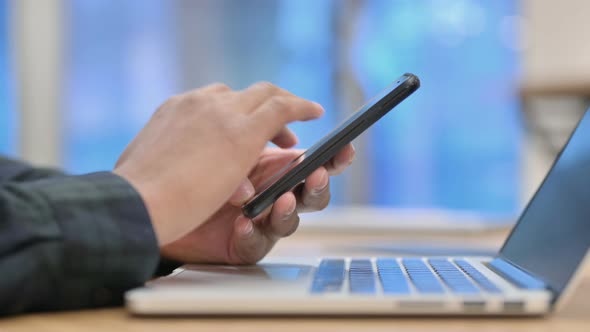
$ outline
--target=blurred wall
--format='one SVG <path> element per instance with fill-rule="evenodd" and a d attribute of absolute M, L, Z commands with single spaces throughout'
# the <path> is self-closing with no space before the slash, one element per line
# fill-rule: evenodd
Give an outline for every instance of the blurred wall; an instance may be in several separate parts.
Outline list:
<path fill-rule="evenodd" d="M 556 1 L 522 0 L 522 7 L 525 20 L 521 22 L 524 28 L 523 48 L 525 49 L 523 61 L 523 83 L 530 86 L 529 89 L 537 88 L 541 89 L 550 82 L 554 85 L 558 85 L 566 89 L 575 90 L 576 81 L 590 88 L 590 20 L 588 16 L 590 12 L 590 2 L 586 0 L 574 0 Z M 569 93 L 565 89 L 563 94 Z"/>
<path fill-rule="evenodd" d="M 584 111 L 590 106 L 590 20 L 587 15 L 590 11 L 590 2 L 582 0 L 552 1 L 522 0 L 523 20 L 519 23 L 522 27 L 522 65 L 523 75 L 521 89 L 523 100 L 523 107 L 526 117 L 527 138 L 525 142 L 524 159 L 522 171 L 522 201 L 526 202 L 535 192 Z"/>

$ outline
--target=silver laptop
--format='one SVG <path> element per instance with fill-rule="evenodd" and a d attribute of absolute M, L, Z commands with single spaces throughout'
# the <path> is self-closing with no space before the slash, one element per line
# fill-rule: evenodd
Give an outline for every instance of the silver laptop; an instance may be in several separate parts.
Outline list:
<path fill-rule="evenodd" d="M 553 311 L 563 304 L 576 286 L 590 245 L 590 113 L 586 112 L 574 133 L 498 254 L 494 257 L 393 257 L 293 259 L 267 260 L 252 266 L 186 265 L 167 276 L 148 283 L 145 287 L 130 291 L 125 295 L 128 308 L 133 314 L 148 315 L 210 315 L 215 314 L 264 315 L 269 314 L 292 315 L 542 315 Z"/>

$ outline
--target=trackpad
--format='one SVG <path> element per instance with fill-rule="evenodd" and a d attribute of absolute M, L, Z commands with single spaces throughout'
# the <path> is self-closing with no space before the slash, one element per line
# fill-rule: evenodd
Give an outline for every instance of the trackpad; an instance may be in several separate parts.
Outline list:
<path fill-rule="evenodd" d="M 262 281 L 274 283 L 290 282 L 307 279 L 315 267 L 308 265 L 296 264 L 262 263 L 257 265 L 247 266 L 213 265 L 187 265 L 183 266 L 184 270 L 170 277 L 165 277 L 152 282 L 152 284 L 169 285 L 195 285 L 228 283 L 229 284 L 237 282 L 241 284 L 249 282 L 257 282 Z"/>

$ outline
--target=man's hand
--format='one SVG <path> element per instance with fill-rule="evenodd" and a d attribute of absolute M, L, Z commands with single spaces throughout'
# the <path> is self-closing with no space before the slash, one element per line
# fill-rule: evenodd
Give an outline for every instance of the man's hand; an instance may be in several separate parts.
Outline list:
<path fill-rule="evenodd" d="M 240 186 L 257 163 L 266 144 L 271 141 L 280 147 L 292 147 L 296 142 L 296 137 L 286 126 L 289 122 L 314 119 L 322 115 L 323 109 L 318 104 L 297 97 L 269 83 L 258 83 L 242 91 L 233 91 L 223 84 L 215 84 L 170 98 L 157 110 L 148 123 L 122 154 L 113 171 L 129 181 L 141 195 L 147 207 L 160 247 L 172 243 L 201 225 L 215 213 L 218 219 L 227 209 L 220 209 Z M 288 197 L 276 204 L 280 206 L 293 200 Z M 247 227 L 248 223 L 240 220 L 241 227 Z"/>
<path fill-rule="evenodd" d="M 177 241 L 163 247 L 161 251 L 163 257 L 183 262 L 243 264 L 255 263 L 268 253 L 278 239 L 292 234 L 297 228 L 299 221 L 298 212 L 316 211 L 325 208 L 330 199 L 329 176 L 341 173 L 354 160 L 354 149 L 348 145 L 328 163 L 311 174 L 304 183 L 291 192 L 282 195 L 274 204 L 271 210 L 251 220 L 242 215 L 241 206 L 254 195 L 254 188 L 304 151 L 300 150 L 287 150 L 268 148 L 264 150 L 251 174 L 239 187 L 227 203 L 203 224 Z"/>

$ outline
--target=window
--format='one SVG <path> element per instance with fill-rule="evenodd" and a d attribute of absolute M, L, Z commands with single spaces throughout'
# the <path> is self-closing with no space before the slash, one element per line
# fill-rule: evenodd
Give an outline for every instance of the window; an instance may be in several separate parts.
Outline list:
<path fill-rule="evenodd" d="M 112 168 L 121 152 L 165 98 L 178 91 L 174 34 L 174 17 L 168 2 L 164 0 L 150 1 L 126 1 L 107 0 L 103 1 L 67 1 L 69 23 L 66 27 L 67 35 L 65 104 L 63 153 L 65 166 L 68 170 L 79 173 Z"/>
<path fill-rule="evenodd" d="M 375 93 L 401 72 L 408 71 L 418 74 L 422 80 L 422 88 L 369 133 L 372 149 L 369 175 L 372 186 L 370 202 L 381 205 L 431 207 L 485 211 L 495 213 L 510 213 L 518 210 L 520 128 L 517 98 L 518 48 L 517 42 L 518 4 L 513 1 L 448 1 L 367 1 L 358 12 L 353 51 L 353 65 L 356 75 L 367 97 Z"/>
<path fill-rule="evenodd" d="M 334 180 L 334 203 L 351 203 L 351 193 L 363 186 L 368 194 L 354 198 L 352 202 L 404 207 L 427 207 L 473 210 L 498 213 L 513 213 L 518 207 L 520 130 L 517 97 L 518 49 L 515 38 L 519 12 L 514 1 L 479 1 L 471 0 L 409 1 L 259 0 L 247 1 L 107 1 L 69 1 L 68 56 L 64 153 L 66 167 L 78 173 L 112 167 L 125 145 L 137 132 L 155 109 L 168 95 L 218 81 L 240 89 L 258 80 L 272 81 L 302 96 L 322 103 L 329 112 L 320 121 L 291 126 L 300 135 L 300 147 L 307 147 L 326 133 L 358 106 L 404 72 L 413 72 L 422 78 L 422 88 L 363 136 L 358 142 L 365 156 L 362 168 Z"/>
<path fill-rule="evenodd" d="M 11 64 L 9 17 L 9 4 L 5 1 L 0 1 L 0 154 L 16 154 L 16 126 L 14 97 L 13 88 L 14 90 L 13 68 Z"/>

